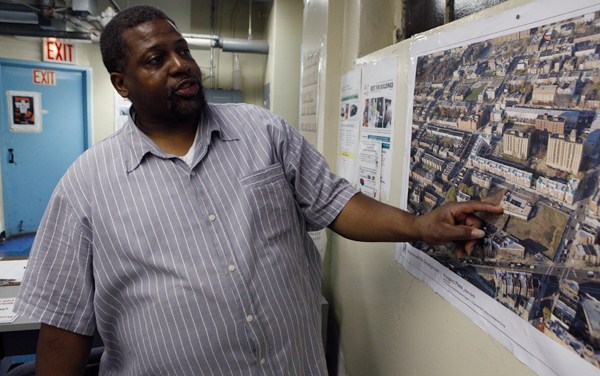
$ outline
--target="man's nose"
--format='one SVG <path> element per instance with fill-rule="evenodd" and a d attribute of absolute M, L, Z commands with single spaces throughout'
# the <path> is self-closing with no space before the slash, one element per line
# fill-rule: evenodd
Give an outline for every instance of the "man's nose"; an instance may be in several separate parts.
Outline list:
<path fill-rule="evenodd" d="M 190 70 L 190 64 L 188 60 L 183 56 L 179 55 L 181 54 L 174 53 L 172 54 L 171 69 L 172 73 L 186 72 Z"/>

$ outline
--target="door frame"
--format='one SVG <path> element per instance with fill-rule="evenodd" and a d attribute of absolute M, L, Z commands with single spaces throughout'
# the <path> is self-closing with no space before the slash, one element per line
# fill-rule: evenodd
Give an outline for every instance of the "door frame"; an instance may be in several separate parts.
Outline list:
<path fill-rule="evenodd" d="M 86 66 L 72 65 L 25 60 L 0 58 L 0 72 L 4 66 L 14 66 L 31 69 L 38 68 L 43 69 L 68 71 L 81 73 L 83 85 L 82 92 L 84 105 L 83 112 L 84 151 L 88 149 L 92 144 L 92 69 Z M 0 242 L 5 236 L 6 227 L 5 223 L 4 198 L 4 184 L 2 181 L 2 173 L 0 164 Z M 0 79 L 0 89 L 2 103 L 0 103 L 0 108 L 6 108 L 5 92 L 10 89 L 5 87 Z M 42 109 L 42 117 L 43 115 L 43 107 Z"/>

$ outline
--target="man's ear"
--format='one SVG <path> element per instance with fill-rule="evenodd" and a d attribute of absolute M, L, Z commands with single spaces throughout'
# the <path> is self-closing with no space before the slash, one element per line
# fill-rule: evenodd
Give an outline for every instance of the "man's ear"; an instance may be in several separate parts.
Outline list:
<path fill-rule="evenodd" d="M 125 84 L 123 76 L 123 74 L 119 72 L 114 72 L 110 74 L 110 79 L 113 86 L 116 90 L 123 98 L 127 98 L 129 93 L 129 91 Z"/>

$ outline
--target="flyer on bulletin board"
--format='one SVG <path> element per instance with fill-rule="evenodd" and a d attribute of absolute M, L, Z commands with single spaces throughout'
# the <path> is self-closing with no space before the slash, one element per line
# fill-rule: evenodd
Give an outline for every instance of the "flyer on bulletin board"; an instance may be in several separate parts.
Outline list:
<path fill-rule="evenodd" d="M 300 133 L 312 144 L 318 146 L 318 116 L 319 94 L 320 72 L 322 63 L 321 58 L 321 53 L 320 48 L 312 51 L 303 52 L 302 58 L 301 75 L 300 121 L 299 126 Z"/>
<path fill-rule="evenodd" d="M 370 155 L 372 150 L 371 143 L 380 143 L 381 156 L 378 167 L 380 181 L 376 183 L 380 188 L 379 196 L 373 198 L 388 200 L 390 195 L 392 150 L 392 139 L 394 119 L 394 108 L 396 100 L 396 94 L 398 62 L 396 57 L 366 64 L 362 69 L 362 86 L 360 104 L 361 117 L 360 150 L 367 151 Z M 371 163 L 372 159 L 359 156 L 359 171 L 370 169 L 364 163 Z M 370 187 L 364 186 L 367 181 L 362 174 L 359 178 L 359 190 L 371 191 Z"/>
<path fill-rule="evenodd" d="M 360 68 L 356 68 L 342 76 L 341 89 L 340 112 L 338 149 L 337 168 L 337 174 L 345 178 L 351 182 L 356 182 L 356 177 L 358 161 L 358 154 L 360 131 L 360 122 L 362 118 L 359 108 L 361 73 Z"/>

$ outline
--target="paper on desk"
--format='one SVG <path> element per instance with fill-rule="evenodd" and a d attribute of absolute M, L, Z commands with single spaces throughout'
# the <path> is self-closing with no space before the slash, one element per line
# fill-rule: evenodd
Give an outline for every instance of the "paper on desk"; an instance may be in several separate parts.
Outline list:
<path fill-rule="evenodd" d="M 0 280 L 7 280 L 13 282 L 21 282 L 23 278 L 24 273 L 28 260 L 2 260 L 0 263 Z"/>
<path fill-rule="evenodd" d="M 17 315 L 13 312 L 13 308 L 15 303 L 16 297 L 10 298 L 0 298 L 0 324 L 5 323 L 11 323 L 16 319 Z"/>

